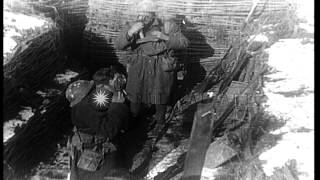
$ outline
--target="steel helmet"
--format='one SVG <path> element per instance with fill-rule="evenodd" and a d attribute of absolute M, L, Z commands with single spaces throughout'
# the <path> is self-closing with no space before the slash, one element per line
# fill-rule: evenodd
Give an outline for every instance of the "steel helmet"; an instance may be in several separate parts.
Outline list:
<path fill-rule="evenodd" d="M 66 97 L 70 103 L 70 107 L 72 107 L 81 101 L 89 92 L 93 86 L 94 85 L 94 81 L 78 80 L 69 85 L 66 91 Z"/>

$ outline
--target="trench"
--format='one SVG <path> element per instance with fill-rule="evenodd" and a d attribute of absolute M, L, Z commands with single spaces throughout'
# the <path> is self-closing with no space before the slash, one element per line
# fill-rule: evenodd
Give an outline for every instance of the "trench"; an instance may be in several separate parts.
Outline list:
<path fill-rule="evenodd" d="M 15 129 L 15 135 L 4 144 L 4 179 L 30 179 L 34 170 L 40 163 L 52 163 L 55 154 L 61 146 L 65 146 L 67 137 L 72 131 L 69 103 L 64 96 L 65 89 L 68 83 L 81 79 L 90 79 L 94 72 L 100 68 L 112 65 L 117 67 L 118 71 L 125 73 L 124 60 L 127 55 L 115 50 L 112 45 L 112 31 L 106 30 L 104 34 L 93 26 L 88 25 L 90 15 L 96 7 L 91 4 L 101 1 L 86 1 L 67 1 L 66 5 L 57 4 L 53 5 L 49 3 L 50 7 L 54 6 L 57 11 L 45 6 L 34 5 L 33 8 L 40 12 L 45 12 L 46 16 L 56 21 L 56 27 L 38 37 L 39 41 L 33 40 L 27 49 L 23 51 L 24 55 L 19 54 L 13 57 L 10 63 L 4 66 L 5 75 L 4 80 L 5 87 L 4 112 L 4 122 L 14 118 L 19 111 L 19 106 L 30 106 L 35 109 L 34 116 L 29 119 L 27 124 Z M 213 46 L 208 42 L 211 37 L 200 32 L 196 27 L 202 25 L 190 20 L 184 15 L 178 15 L 175 17 L 183 21 L 182 31 L 191 43 L 187 52 L 178 52 L 178 60 L 187 60 L 183 67 L 184 75 L 183 80 L 178 80 L 173 95 L 171 106 L 175 105 L 177 101 L 186 97 L 192 102 L 195 97 L 187 97 L 193 89 L 199 94 L 216 88 L 215 85 L 220 84 L 218 87 L 219 91 L 225 91 L 232 81 L 243 81 L 250 82 L 254 76 L 260 76 L 258 71 L 262 69 L 262 64 L 253 64 L 248 55 L 242 51 L 243 44 L 233 40 L 230 53 L 225 54 L 231 41 L 226 28 L 220 25 L 216 33 L 218 38 L 215 39 L 219 46 Z M 133 158 L 149 141 L 148 133 L 152 119 L 154 109 L 147 107 L 146 115 L 134 130 L 119 136 L 118 142 L 124 151 L 119 151 L 119 162 L 123 162 L 117 168 L 130 169 L 133 163 Z M 197 107 L 189 104 L 183 112 L 184 118 L 182 128 L 172 128 L 178 132 L 172 138 L 176 143 L 183 139 L 188 139 L 190 135 L 193 117 Z M 80 74 L 67 83 L 60 84 L 54 81 L 56 74 L 65 72 L 67 70 L 71 70 Z M 147 175 L 146 162 L 151 159 L 152 151 L 145 157 L 146 166 L 142 165 L 133 172 L 140 178 Z M 160 174 L 156 179 L 168 179 L 182 171 L 181 167 L 172 167 L 174 170 Z M 36 91 L 54 88 L 56 92 L 45 98 L 37 95 Z M 52 174 L 46 176 L 59 179 L 66 179 L 66 174 Z M 250 46 L 252 48 L 264 48 L 262 44 L 257 43 Z M 222 128 L 215 132 L 215 137 L 226 129 Z M 211 61 L 205 67 L 202 63 L 207 61 Z M 42 105 L 45 99 L 49 100 L 48 104 Z M 222 106 L 226 108 L 226 102 L 221 101 Z M 40 55 L 40 57 L 29 55 L 33 53 Z M 241 61 L 236 62 L 234 57 L 238 57 Z M 227 59 L 219 65 L 220 59 Z M 45 37 L 51 41 L 42 41 Z M 261 55 L 260 59 L 268 58 Z M 238 32 L 239 27 L 233 31 Z M 192 103 L 196 105 L 199 100 Z M 55 48 L 49 48 L 54 44 Z M 41 59 L 47 59 L 42 63 Z M 249 70 L 254 73 L 248 74 Z M 23 72 L 22 75 L 16 72 Z M 21 63 L 22 58 L 25 63 Z M 179 126 L 177 124 L 170 126 Z M 258 134 L 262 132 L 253 132 Z"/>
<path fill-rule="evenodd" d="M 60 84 L 53 80 L 57 74 L 63 73 L 67 70 L 71 70 L 80 74 L 72 79 L 70 83 L 79 79 L 91 79 L 94 72 L 103 67 L 115 66 L 118 72 L 126 73 L 123 65 L 119 62 L 114 49 L 108 41 L 104 38 L 95 33 L 85 30 L 87 20 L 86 13 L 88 6 L 88 1 L 75 1 L 76 4 L 60 6 L 53 6 L 57 9 L 58 13 L 52 7 L 34 5 L 34 8 L 40 12 L 45 12 L 47 17 L 56 20 L 56 26 L 48 31 L 33 39 L 29 40 L 29 44 L 22 54 L 13 56 L 10 62 L 4 66 L 5 75 L 4 82 L 5 86 L 4 113 L 4 123 L 15 117 L 18 113 L 22 106 L 31 106 L 35 114 L 26 123 L 14 129 L 15 135 L 4 143 L 4 179 L 30 179 L 34 174 L 35 169 L 40 163 L 52 163 L 55 155 L 59 148 L 66 146 L 67 138 L 72 132 L 73 127 L 71 121 L 69 104 L 64 95 L 67 83 Z M 133 156 L 142 149 L 147 137 L 149 121 L 154 109 L 148 107 L 145 119 L 141 120 L 133 130 L 118 138 L 121 149 L 125 149 L 125 151 L 120 151 L 118 161 L 121 162 L 118 168 L 129 168 L 132 163 Z M 56 91 L 48 96 L 44 97 L 37 94 L 38 90 L 44 91 L 49 89 L 53 89 Z M 43 175 L 50 178 L 65 179 L 67 174 L 56 174 Z M 72 11 L 77 9 L 78 6 L 81 12 L 73 15 Z M 24 11 L 20 6 L 17 11 Z M 61 21 L 57 22 L 58 15 Z M 44 100 L 49 103 L 43 104 Z M 50 48 L 54 45 L 57 48 Z"/>

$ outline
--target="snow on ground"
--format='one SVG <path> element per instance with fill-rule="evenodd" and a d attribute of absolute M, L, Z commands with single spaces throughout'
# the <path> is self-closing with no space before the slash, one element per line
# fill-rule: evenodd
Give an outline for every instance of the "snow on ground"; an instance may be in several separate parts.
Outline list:
<path fill-rule="evenodd" d="M 3 11 L 3 22 L 4 26 L 3 33 L 3 57 L 5 57 L 8 55 L 5 53 L 12 53 L 16 47 L 18 43 L 14 40 L 14 36 L 22 36 L 21 30 L 25 30 L 38 28 L 42 28 L 46 25 L 49 25 L 49 22 L 43 18 L 38 17 L 34 16 L 31 16 L 19 13 L 13 12 L 9 12 L 8 10 L 4 10 L 6 11 Z M 6 64 L 5 60 L 3 63 Z"/>
<path fill-rule="evenodd" d="M 185 151 L 186 153 L 189 146 L 189 140 L 187 139 L 181 141 L 179 146 L 170 151 L 167 155 L 163 157 L 163 153 L 159 152 L 158 152 L 153 156 L 157 156 L 157 153 L 159 153 L 159 158 L 157 159 L 162 159 L 153 167 L 152 167 L 146 176 L 145 179 L 150 180 L 162 172 L 163 172 L 176 163 L 181 154 L 183 154 Z M 168 148 L 166 144 L 164 148 L 160 147 L 159 146 L 159 150 Z"/>
<path fill-rule="evenodd" d="M 306 20 L 306 22 L 302 23 L 299 24 L 299 27 L 304 29 L 308 31 L 306 32 L 313 33 L 314 31 L 314 8 L 315 10 L 314 1 L 312 0 L 294 0 L 294 1 L 297 5 L 297 15 L 302 19 Z"/>
<path fill-rule="evenodd" d="M 19 29 L 35 29 L 36 27 L 40 27 L 46 24 L 47 22 L 46 20 L 38 18 L 39 17 L 24 15 L 26 14 L 20 14 L 20 13 L 4 11 L 4 21 L 3 23 L 8 26 L 13 26 Z"/>
<path fill-rule="evenodd" d="M 79 75 L 77 72 L 74 72 L 70 70 L 65 70 L 67 71 L 63 74 L 57 74 L 54 80 L 58 82 L 60 84 L 66 84 L 70 82 L 72 78 L 73 78 Z"/>
<path fill-rule="evenodd" d="M 218 167 L 213 169 L 204 167 L 202 170 L 201 175 L 201 179 L 199 180 L 212 180 L 216 179 L 216 176 L 219 175 L 219 170 L 223 168 L 222 167 Z"/>
<path fill-rule="evenodd" d="M 307 43 L 303 43 L 303 39 L 282 39 L 274 44 L 266 51 L 269 55 L 268 65 L 271 67 L 271 74 L 265 76 L 266 78 L 264 90 L 265 94 L 268 98 L 267 102 L 264 105 L 266 109 L 266 113 L 270 114 L 286 122 L 284 126 L 271 132 L 273 134 L 283 134 L 282 139 L 278 141 L 276 145 L 259 156 L 260 160 L 264 160 L 263 169 L 267 176 L 271 176 L 276 168 L 280 168 L 286 164 L 290 160 L 296 160 L 299 180 L 305 180 L 314 179 L 314 90 L 314 46 L 313 41 Z M 304 28 L 310 33 L 312 33 L 313 21 L 313 1 L 303 1 L 301 7 L 298 11 L 298 16 L 304 18 L 309 18 L 306 23 L 300 23 L 300 28 Z"/>
<path fill-rule="evenodd" d="M 267 162 L 262 166 L 267 176 L 271 176 L 276 167 L 281 167 L 291 160 L 296 160 L 299 180 L 308 180 L 314 179 L 314 47 L 313 40 L 308 43 L 303 43 L 303 39 L 283 39 L 272 45 L 267 51 L 269 55 L 268 65 L 273 69 L 272 73 L 266 76 L 264 91 L 269 100 L 264 104 L 267 113 L 271 114 L 278 118 L 287 121 L 284 126 L 271 132 L 273 134 L 283 134 L 281 140 L 276 143 L 278 144 L 260 155 L 260 159 Z M 297 6 L 297 16 L 305 21 L 297 26 L 309 33 L 314 33 L 314 1 L 311 0 L 301 1 L 296 0 Z"/>
<path fill-rule="evenodd" d="M 248 42 L 252 41 L 261 42 L 268 42 L 269 40 L 267 36 L 262 34 L 257 34 L 259 35 L 254 35 L 250 36 Z"/>
<path fill-rule="evenodd" d="M 3 142 L 5 142 L 14 135 L 14 131 L 15 127 L 20 126 L 23 124 L 27 123 L 28 120 L 34 115 L 33 111 L 31 107 L 24 107 L 24 109 L 19 112 L 19 116 L 15 119 L 10 120 L 4 123 L 3 128 Z"/>

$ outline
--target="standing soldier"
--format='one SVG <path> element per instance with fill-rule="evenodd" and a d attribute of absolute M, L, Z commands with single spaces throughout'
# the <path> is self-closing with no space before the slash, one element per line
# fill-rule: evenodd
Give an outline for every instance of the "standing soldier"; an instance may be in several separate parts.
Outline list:
<path fill-rule="evenodd" d="M 173 56 L 173 50 L 185 49 L 188 45 L 188 41 L 182 33 L 179 27 L 171 19 L 167 23 L 167 28 L 164 28 L 160 21 L 155 17 L 155 13 L 150 11 L 149 4 L 141 4 L 137 6 L 140 10 L 138 15 L 137 22 L 132 23 L 127 25 L 119 35 L 115 41 L 115 48 L 121 50 L 126 50 L 130 51 L 132 55 L 128 60 L 127 70 L 128 72 L 128 80 L 126 88 L 126 92 L 128 93 L 128 98 L 131 102 L 130 106 L 132 114 L 136 119 L 139 114 L 141 103 L 155 105 L 156 112 L 155 117 L 157 124 L 155 130 L 156 133 L 164 124 L 166 109 L 166 104 L 169 102 L 174 79 L 176 60 Z"/>
<path fill-rule="evenodd" d="M 117 167 L 116 148 L 112 141 L 119 131 L 124 121 L 128 120 L 130 112 L 126 104 L 123 103 L 124 99 L 123 95 L 116 96 L 115 89 L 115 84 L 118 76 L 110 69 L 106 68 L 96 72 L 93 77 L 94 81 L 79 80 L 69 85 L 66 91 L 66 96 L 70 103 L 72 110 L 71 118 L 74 125 L 74 133 L 68 144 L 71 149 L 71 179 L 75 180 L 88 179 L 102 179 L 113 169 Z"/>

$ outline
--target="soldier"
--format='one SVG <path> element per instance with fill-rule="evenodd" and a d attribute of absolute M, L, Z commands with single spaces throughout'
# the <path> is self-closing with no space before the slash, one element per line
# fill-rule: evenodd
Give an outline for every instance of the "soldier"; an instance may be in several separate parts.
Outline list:
<path fill-rule="evenodd" d="M 124 121 L 128 120 L 130 113 L 128 106 L 124 102 L 124 98 L 122 93 L 116 93 L 116 87 L 115 82 L 118 82 L 119 75 L 109 68 L 98 70 L 93 77 L 94 81 L 79 80 L 69 85 L 66 91 L 66 96 L 70 103 L 72 110 L 71 118 L 74 125 L 74 133 L 68 144 L 71 149 L 71 179 L 104 179 L 112 169 L 118 167 L 116 153 L 117 147 L 113 144 L 113 140 L 120 130 Z"/>
<path fill-rule="evenodd" d="M 154 104 L 156 110 L 155 117 L 157 124 L 155 129 L 161 129 L 164 124 L 166 110 L 166 106 L 170 99 L 171 91 L 173 86 L 176 62 L 176 60 L 173 56 L 173 50 L 185 49 L 188 45 L 188 41 L 182 33 L 179 27 L 172 20 L 168 21 L 166 30 L 162 25 L 160 20 L 156 17 L 154 12 L 151 12 L 147 4 L 142 4 L 139 12 L 137 22 L 128 24 L 115 40 L 115 48 L 121 50 L 129 50 L 133 55 L 128 60 L 127 70 L 128 72 L 128 80 L 126 90 L 128 94 L 128 98 L 131 102 L 130 107 L 133 116 L 138 119 L 141 104 Z"/>

